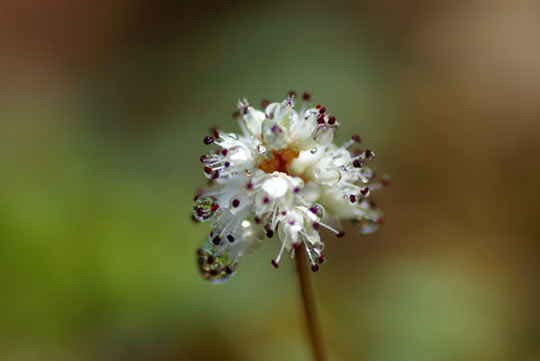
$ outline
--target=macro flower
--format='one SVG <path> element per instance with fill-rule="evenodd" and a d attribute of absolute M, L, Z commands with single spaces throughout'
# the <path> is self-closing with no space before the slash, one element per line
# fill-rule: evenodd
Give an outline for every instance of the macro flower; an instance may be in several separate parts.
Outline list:
<path fill-rule="evenodd" d="M 313 271 L 317 271 L 324 260 L 321 230 L 325 229 L 341 238 L 344 234 L 341 224 L 343 220 L 353 221 L 361 233 L 373 233 L 382 222 L 382 212 L 376 208 L 371 193 L 389 183 L 386 178 L 377 179 L 374 171 L 367 164 L 375 155 L 373 151 L 359 148 L 360 138 L 357 134 L 340 146 L 333 144 L 339 125 L 335 116 L 329 114 L 325 106 L 311 106 L 311 94 L 306 91 L 298 102 L 295 92 L 289 92 L 288 97 L 281 102 L 263 102 L 263 110 L 254 109 L 245 98 L 238 101 L 237 116 L 242 134 L 228 133 L 214 129 L 202 141 L 214 149 L 200 157 L 204 174 L 208 179 L 208 186 L 201 189 L 196 196 L 193 207 L 193 219 L 198 222 L 211 221 L 211 231 L 198 252 L 198 265 L 204 278 L 217 284 L 226 280 L 235 272 L 240 258 L 251 251 L 266 238 L 279 243 L 279 250 L 271 263 L 277 269 L 285 251 L 293 258 L 296 252 L 306 252 Z"/>

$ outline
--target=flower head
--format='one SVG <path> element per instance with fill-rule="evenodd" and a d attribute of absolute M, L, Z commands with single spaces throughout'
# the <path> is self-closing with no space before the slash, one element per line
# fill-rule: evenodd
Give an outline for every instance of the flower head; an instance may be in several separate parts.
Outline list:
<path fill-rule="evenodd" d="M 234 273 L 240 258 L 251 251 L 265 238 L 273 238 L 280 242 L 279 251 L 271 263 L 277 269 L 285 251 L 294 257 L 295 252 L 306 252 L 314 272 L 324 260 L 320 231 L 324 228 L 339 237 L 343 236 L 340 220 L 350 220 L 356 222 L 361 233 L 374 232 L 382 221 L 382 214 L 371 199 L 371 193 L 387 183 L 386 179 L 376 180 L 374 171 L 366 165 L 376 155 L 370 150 L 357 148 L 361 138 L 356 135 L 340 147 L 333 143 L 339 124 L 324 106 L 310 107 L 311 95 L 304 92 L 298 111 L 295 92 L 290 92 L 288 97 L 281 102 L 264 104 L 264 111 L 255 109 L 244 98 L 238 102 L 238 110 L 235 114 L 243 134 L 227 133 L 214 129 L 202 141 L 215 149 L 200 157 L 203 167 L 203 172 L 209 180 L 209 186 L 198 192 L 193 207 L 193 219 L 197 221 L 211 221 L 212 230 L 198 253 L 199 267 L 204 278 L 216 283 L 225 281 Z"/>

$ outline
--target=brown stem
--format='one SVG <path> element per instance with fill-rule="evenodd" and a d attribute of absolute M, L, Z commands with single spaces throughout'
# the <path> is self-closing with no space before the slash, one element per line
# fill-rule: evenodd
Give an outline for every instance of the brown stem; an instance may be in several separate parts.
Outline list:
<path fill-rule="evenodd" d="M 305 252 L 299 248 L 295 253 L 296 266 L 304 310 L 308 331 L 313 354 L 315 361 L 327 361 L 327 355 L 321 332 L 316 310 L 316 305 L 310 281 L 310 276 Z"/>

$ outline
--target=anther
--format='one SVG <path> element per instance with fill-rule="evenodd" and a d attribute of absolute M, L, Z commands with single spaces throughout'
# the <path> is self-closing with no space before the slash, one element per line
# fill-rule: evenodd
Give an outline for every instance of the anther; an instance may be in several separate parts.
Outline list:
<path fill-rule="evenodd" d="M 228 151 L 227 149 L 223 149 L 222 151 L 222 155 L 225 156 L 227 155 Z"/>
<path fill-rule="evenodd" d="M 212 172 L 212 168 L 208 167 L 204 167 L 203 169 L 206 174 L 211 174 Z"/>
<path fill-rule="evenodd" d="M 361 195 L 365 195 L 369 192 L 369 188 L 368 187 L 364 187 L 359 191 L 363 194 Z"/>
<path fill-rule="evenodd" d="M 217 128 L 214 127 L 210 129 L 210 132 L 213 134 L 214 138 L 219 138 L 220 136 L 218 131 Z"/>
<path fill-rule="evenodd" d="M 346 232 L 341 231 L 335 235 L 339 238 L 340 238 L 344 237 L 345 233 Z"/>
<path fill-rule="evenodd" d="M 234 237 L 232 235 L 228 235 L 227 238 L 228 241 L 232 243 L 235 241 Z"/>
<path fill-rule="evenodd" d="M 297 193 L 301 190 L 300 189 L 299 187 L 295 187 L 293 191 L 295 192 L 293 193 Z"/>
<path fill-rule="evenodd" d="M 316 105 L 316 109 L 320 109 L 321 107 L 321 105 Z"/>
<path fill-rule="evenodd" d="M 326 107 L 324 106 L 320 108 L 319 113 L 321 114 L 325 113 L 326 109 Z"/>
<path fill-rule="evenodd" d="M 234 199 L 232 202 L 232 206 L 235 208 L 236 208 L 240 205 L 240 201 L 238 199 Z"/>
<path fill-rule="evenodd" d="M 296 92 L 294 91 L 289 91 L 288 94 L 288 96 L 292 98 L 292 97 L 296 97 Z"/>
<path fill-rule="evenodd" d="M 371 159 L 373 156 L 373 152 L 370 150 L 368 148 L 365 152 L 365 154 L 366 158 L 367 158 Z"/>
<path fill-rule="evenodd" d="M 266 233 L 266 234 L 268 238 L 272 238 L 274 234 L 274 233 L 270 228 Z"/>
<path fill-rule="evenodd" d="M 230 161 L 229 163 L 228 161 L 224 163 L 224 165 L 227 169 L 230 165 Z"/>
<path fill-rule="evenodd" d="M 319 266 L 318 264 L 314 264 L 311 266 L 311 270 L 314 272 L 317 272 L 319 270 Z"/>
<path fill-rule="evenodd" d="M 204 154 L 200 156 L 200 159 L 201 163 L 205 163 L 206 159 L 206 155 Z"/>
<path fill-rule="evenodd" d="M 269 198 L 268 197 L 264 197 L 263 199 L 263 203 L 265 204 L 269 203 Z"/>
<path fill-rule="evenodd" d="M 261 103 L 261 105 L 264 109 L 265 108 L 270 104 L 270 100 L 266 99 L 263 99 Z"/>
<path fill-rule="evenodd" d="M 230 266 L 226 266 L 228 267 L 225 267 L 225 272 L 228 274 L 232 274 L 233 272 L 233 271 Z"/>
<path fill-rule="evenodd" d="M 355 195 L 353 194 L 352 193 L 349 197 L 351 203 L 355 203 L 357 199 Z"/>
<path fill-rule="evenodd" d="M 357 134 L 355 134 L 351 137 L 352 139 L 353 140 L 358 143 L 361 143 L 361 137 Z"/>
<path fill-rule="evenodd" d="M 221 241 L 220 237 L 218 236 L 217 236 L 213 238 L 212 241 L 214 245 L 219 245 Z"/>
<path fill-rule="evenodd" d="M 359 159 L 355 159 L 352 164 L 354 164 L 352 165 L 356 168 L 360 168 L 364 165 L 363 164 Z"/>
<path fill-rule="evenodd" d="M 214 138 L 210 136 L 206 136 L 203 140 L 204 144 L 208 145 L 213 143 L 214 142 Z"/>
<path fill-rule="evenodd" d="M 336 120 L 336 117 L 335 116 L 331 116 L 330 118 L 329 116 L 328 124 L 332 125 L 335 124 Z"/>
<path fill-rule="evenodd" d="M 278 267 L 279 269 L 279 264 L 273 259 L 272 258 L 271 263 L 273 266 L 273 267 L 277 269 Z"/>
<path fill-rule="evenodd" d="M 307 102 L 311 101 L 312 96 L 311 92 L 307 91 L 306 90 L 303 94 L 303 100 Z"/>
<path fill-rule="evenodd" d="M 250 182 L 249 182 L 246 187 L 248 190 L 252 190 L 253 188 L 253 184 Z"/>
<path fill-rule="evenodd" d="M 315 230 L 318 230 L 319 228 L 319 223 L 317 222 L 313 222 L 312 225 Z"/>
<path fill-rule="evenodd" d="M 254 220 L 254 221 L 256 224 L 260 224 L 261 223 L 261 219 L 259 217 L 255 217 Z"/>

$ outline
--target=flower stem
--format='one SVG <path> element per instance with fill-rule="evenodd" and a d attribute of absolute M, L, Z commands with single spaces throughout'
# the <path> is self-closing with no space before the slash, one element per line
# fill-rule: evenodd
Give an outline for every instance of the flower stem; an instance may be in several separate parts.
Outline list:
<path fill-rule="evenodd" d="M 295 254 L 297 272 L 300 288 L 305 316 L 312 350 L 315 361 L 327 361 L 327 355 L 317 315 L 315 300 L 310 281 L 310 272 L 307 265 L 305 252 L 297 251 Z"/>

